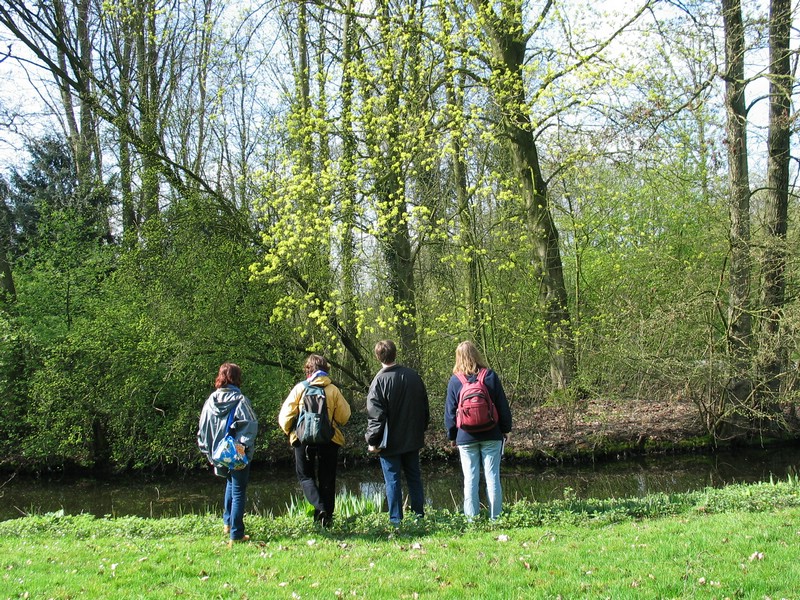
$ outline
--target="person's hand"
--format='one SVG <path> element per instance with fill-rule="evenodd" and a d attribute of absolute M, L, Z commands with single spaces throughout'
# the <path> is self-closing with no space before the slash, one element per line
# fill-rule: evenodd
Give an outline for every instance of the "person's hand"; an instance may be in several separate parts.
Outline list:
<path fill-rule="evenodd" d="M 379 453 L 381 450 L 380 448 L 370 445 L 368 445 L 368 452 L 375 454 Z"/>

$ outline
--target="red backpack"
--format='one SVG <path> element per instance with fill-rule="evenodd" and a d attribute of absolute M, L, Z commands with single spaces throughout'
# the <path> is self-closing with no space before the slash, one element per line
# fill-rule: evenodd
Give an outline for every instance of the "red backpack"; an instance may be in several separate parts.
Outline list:
<path fill-rule="evenodd" d="M 458 398 L 458 404 L 456 414 L 456 424 L 458 428 L 470 433 L 482 432 L 490 430 L 498 424 L 498 412 L 492 400 L 488 389 L 484 382 L 488 369 L 480 369 L 475 382 L 468 381 L 464 374 L 458 373 L 457 376 L 462 385 Z"/>

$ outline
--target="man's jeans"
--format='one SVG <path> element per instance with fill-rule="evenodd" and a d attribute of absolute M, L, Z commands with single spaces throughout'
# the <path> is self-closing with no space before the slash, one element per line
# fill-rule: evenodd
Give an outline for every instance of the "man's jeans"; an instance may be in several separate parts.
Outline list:
<path fill-rule="evenodd" d="M 390 523 L 399 524 L 403 517 L 403 502 L 401 480 L 401 474 L 404 472 L 407 484 L 410 508 L 418 516 L 424 516 L 424 495 L 418 450 L 388 457 L 381 456 L 380 460 L 383 471 L 385 483 Z"/>
<path fill-rule="evenodd" d="M 482 462 L 486 483 L 487 498 L 489 505 L 489 515 L 491 519 L 496 519 L 502 511 L 502 490 L 500 480 L 500 463 L 502 451 L 502 440 L 491 440 L 489 441 L 477 442 L 458 446 L 464 478 L 464 513 L 469 518 L 474 518 L 479 514 L 480 508 L 479 496 L 480 468 Z"/>
<path fill-rule="evenodd" d="M 243 518 L 245 510 L 246 498 L 246 490 L 249 479 L 250 469 L 250 463 L 244 469 L 238 470 L 233 470 L 228 472 L 223 509 L 223 521 L 225 525 L 230 527 L 230 539 L 235 540 L 241 539 L 245 536 Z"/>

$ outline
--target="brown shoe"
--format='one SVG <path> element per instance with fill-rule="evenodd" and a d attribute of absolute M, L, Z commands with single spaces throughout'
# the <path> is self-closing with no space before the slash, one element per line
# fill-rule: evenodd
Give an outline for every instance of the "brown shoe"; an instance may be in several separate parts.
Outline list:
<path fill-rule="evenodd" d="M 250 536 L 245 534 L 242 538 L 229 540 L 228 545 L 231 549 L 234 545 L 236 543 L 248 542 L 250 540 Z"/>
<path fill-rule="evenodd" d="M 223 534 L 225 535 L 229 535 L 230 531 L 230 526 L 228 525 L 224 525 L 223 528 Z"/>

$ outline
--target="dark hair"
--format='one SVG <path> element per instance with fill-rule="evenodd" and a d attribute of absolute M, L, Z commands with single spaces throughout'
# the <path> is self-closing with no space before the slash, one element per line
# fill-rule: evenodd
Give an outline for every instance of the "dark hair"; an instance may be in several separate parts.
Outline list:
<path fill-rule="evenodd" d="M 381 340 L 375 345 L 374 352 L 377 359 L 383 364 L 391 364 L 395 362 L 397 354 L 397 350 L 393 341 L 389 340 Z"/>
<path fill-rule="evenodd" d="M 304 363 L 304 370 L 307 376 L 319 370 L 327 372 L 329 368 L 328 362 L 322 355 L 316 354 L 310 354 Z"/>
<path fill-rule="evenodd" d="M 237 364 L 225 362 L 221 365 L 215 381 L 215 388 L 221 388 L 229 385 L 233 385 L 237 387 L 241 387 L 242 375 L 241 369 Z"/>

